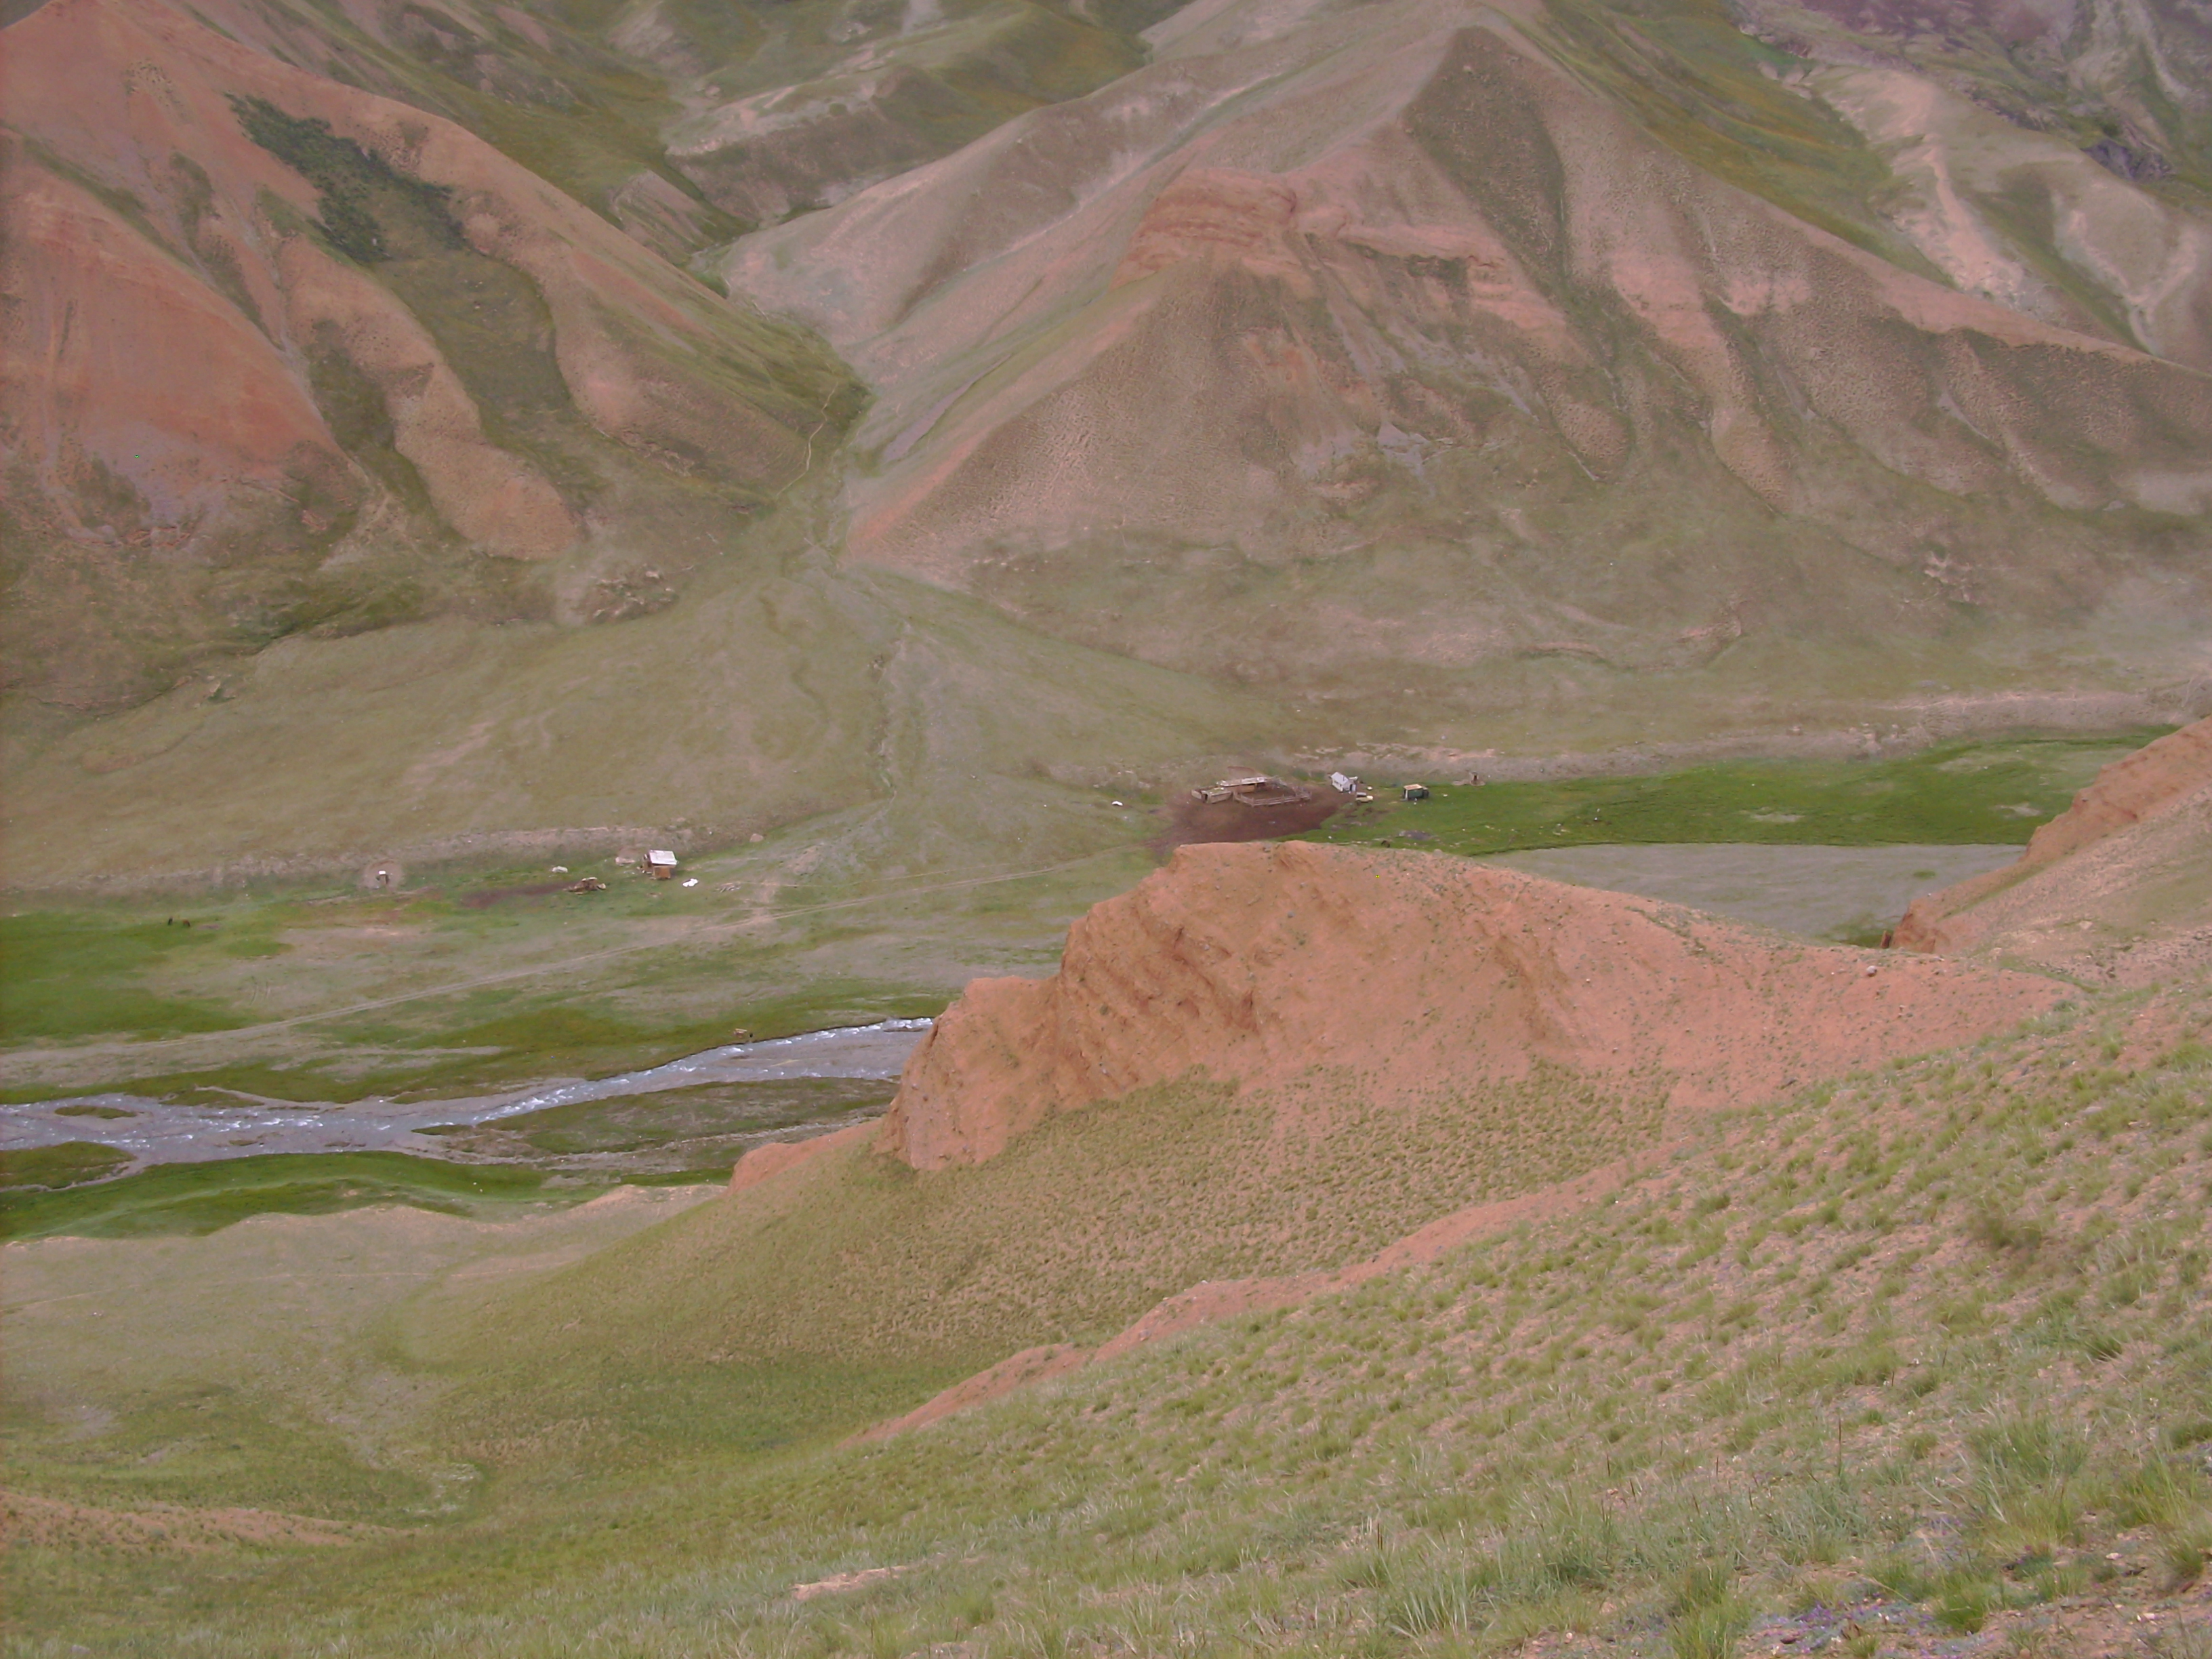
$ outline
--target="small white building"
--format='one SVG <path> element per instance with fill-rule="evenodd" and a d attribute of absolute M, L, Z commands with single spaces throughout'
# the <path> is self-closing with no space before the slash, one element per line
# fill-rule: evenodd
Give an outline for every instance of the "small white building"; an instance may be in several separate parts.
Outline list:
<path fill-rule="evenodd" d="M 647 868 L 653 879 L 665 880 L 672 878 L 678 867 L 677 855 L 672 851 L 656 849 L 648 851 L 646 860 Z"/>

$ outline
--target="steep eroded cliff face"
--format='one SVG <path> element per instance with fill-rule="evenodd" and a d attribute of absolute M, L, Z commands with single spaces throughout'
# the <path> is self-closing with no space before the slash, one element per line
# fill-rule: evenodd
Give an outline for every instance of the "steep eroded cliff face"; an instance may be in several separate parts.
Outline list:
<path fill-rule="evenodd" d="M 2212 964 L 2212 718 L 2178 730 L 2106 768 L 2063 813 L 2040 827 L 2014 864 L 1915 900 L 1895 932 L 1899 949 L 1948 955 L 1981 954 L 2026 960 L 2093 982 L 2147 983 Z"/>
<path fill-rule="evenodd" d="M 1657 1083 L 1678 1112 L 1709 1109 L 1907 1054 L 1965 1042 L 2053 1006 L 2066 988 L 2035 976 L 1795 941 L 1654 901 L 1568 886 L 1451 857 L 1288 844 L 1187 846 L 1135 890 L 1093 908 L 1072 930 L 1060 973 L 1043 981 L 999 979 L 974 981 L 911 1058 L 877 1145 L 920 1170 L 983 1162 L 1048 1116 L 1198 1071 L 1254 1089 L 1285 1084 L 1320 1071 L 1356 1077 L 1369 1098 L 1407 1102 L 1437 1083 L 1522 1078 L 1541 1063 L 1628 1085 Z"/>

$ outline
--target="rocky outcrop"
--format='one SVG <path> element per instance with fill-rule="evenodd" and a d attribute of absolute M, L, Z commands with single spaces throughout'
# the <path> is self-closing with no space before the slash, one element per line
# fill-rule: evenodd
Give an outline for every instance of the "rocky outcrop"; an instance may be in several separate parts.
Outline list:
<path fill-rule="evenodd" d="M 922 1170 L 984 1162 L 1048 1116 L 1196 1072 L 1254 1089 L 1328 1072 L 1355 1077 L 1367 1098 L 1412 1102 L 1437 1081 L 1521 1078 L 1540 1065 L 1665 1088 L 1678 1111 L 1767 1096 L 1792 1084 L 1976 1038 L 2054 1006 L 2065 989 L 2033 975 L 1963 969 L 1931 959 L 1802 944 L 1657 902 L 1565 885 L 1453 857 L 1290 844 L 1188 845 L 1133 890 L 1097 906 L 1072 928 L 1060 972 L 1048 981 L 975 981 L 915 1050 L 878 1133 L 878 1146 Z"/>
<path fill-rule="evenodd" d="M 2142 982 L 2212 961 L 2212 718 L 2186 726 L 2105 768 L 2065 811 L 2039 828 L 2014 864 L 1915 900 L 1893 936 L 1900 950 L 1952 955 L 1980 952 L 2016 957 L 2094 980 Z"/>

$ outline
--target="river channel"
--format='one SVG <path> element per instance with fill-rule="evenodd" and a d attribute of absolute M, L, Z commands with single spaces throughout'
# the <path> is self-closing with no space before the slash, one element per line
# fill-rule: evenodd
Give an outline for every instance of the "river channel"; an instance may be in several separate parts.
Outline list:
<path fill-rule="evenodd" d="M 645 1069 L 591 1080 L 555 1079 L 495 1094 L 400 1103 L 374 1097 L 350 1103 L 292 1103 L 222 1091 L 228 1098 L 185 1103 L 114 1091 L 0 1108 L 0 1152 L 79 1141 L 98 1141 L 148 1164 L 195 1162 L 261 1154 L 390 1150 L 437 1155 L 442 1141 L 424 1131 L 487 1125 L 580 1104 L 720 1085 L 764 1085 L 823 1079 L 894 1081 L 931 1020 L 903 1018 L 720 1047 Z"/>

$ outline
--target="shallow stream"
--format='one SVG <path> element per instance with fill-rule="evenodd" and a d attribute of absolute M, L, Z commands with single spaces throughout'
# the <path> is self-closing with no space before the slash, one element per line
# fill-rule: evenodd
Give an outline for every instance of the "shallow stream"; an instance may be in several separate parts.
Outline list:
<path fill-rule="evenodd" d="M 184 1163 L 279 1152 L 325 1152 L 383 1149 L 439 1156 L 447 1150 L 428 1129 L 488 1124 L 576 1104 L 716 1085 L 778 1084 L 814 1079 L 895 1080 L 931 1020 L 908 1018 L 720 1047 L 646 1069 L 592 1080 L 558 1079 L 496 1094 L 401 1103 L 374 1098 L 347 1104 L 283 1102 L 224 1091 L 222 1102 L 185 1103 L 113 1091 L 0 1108 L 0 1152 L 92 1140 L 127 1152 L 143 1163 Z"/>

